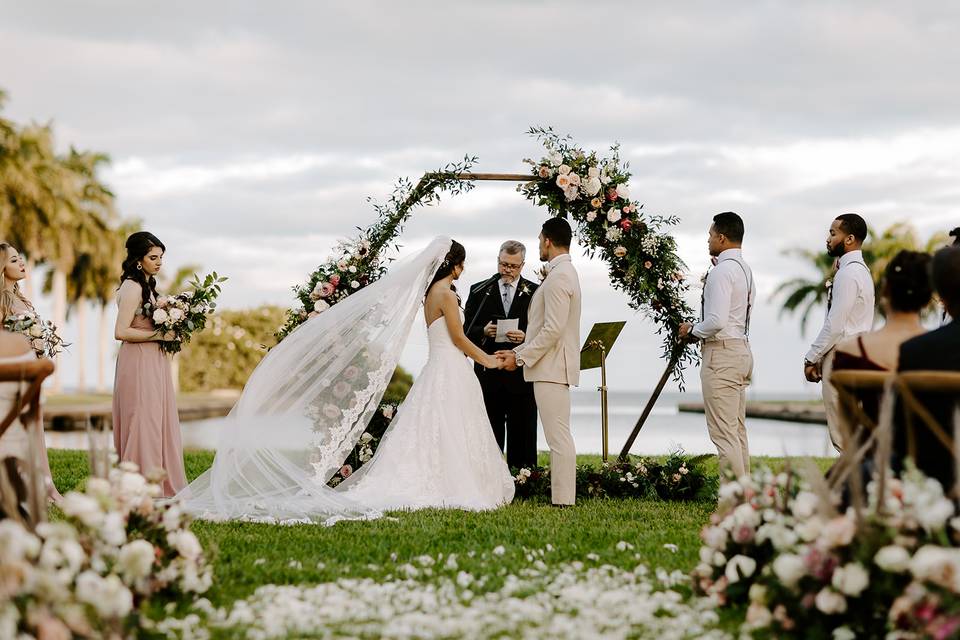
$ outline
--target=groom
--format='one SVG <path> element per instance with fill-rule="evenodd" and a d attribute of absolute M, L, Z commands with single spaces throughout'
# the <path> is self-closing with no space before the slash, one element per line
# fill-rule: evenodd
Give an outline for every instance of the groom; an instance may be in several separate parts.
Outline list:
<path fill-rule="evenodd" d="M 530 301 L 526 342 L 511 351 L 501 351 L 496 354 L 508 370 L 523 366 L 525 380 L 533 383 L 537 406 L 551 455 L 550 469 L 553 506 L 574 505 L 576 489 L 576 457 L 574 443 L 570 430 L 570 386 L 579 383 L 579 333 L 581 298 L 579 278 L 568 254 L 573 232 L 565 219 L 556 217 L 545 221 L 539 236 L 540 261 L 548 261 L 545 278 Z"/>

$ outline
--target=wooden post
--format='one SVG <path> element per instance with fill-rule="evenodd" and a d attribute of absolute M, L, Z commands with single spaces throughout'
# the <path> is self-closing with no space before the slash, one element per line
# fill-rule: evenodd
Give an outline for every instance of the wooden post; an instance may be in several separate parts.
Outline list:
<path fill-rule="evenodd" d="M 655 389 L 620 453 L 619 458 L 622 461 L 626 461 L 637 436 L 644 425 L 663 389 L 679 360 L 679 352 L 673 354 Z"/>

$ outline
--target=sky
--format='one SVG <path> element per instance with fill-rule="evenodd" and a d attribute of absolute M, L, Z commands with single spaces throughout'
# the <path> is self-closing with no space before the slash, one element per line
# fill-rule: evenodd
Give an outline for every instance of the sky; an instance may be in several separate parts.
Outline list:
<path fill-rule="evenodd" d="M 222 303 L 233 308 L 292 303 L 290 288 L 326 258 L 334 241 L 375 220 L 367 196 L 385 199 L 399 175 L 413 178 L 467 154 L 476 155 L 480 172 L 519 172 L 542 151 L 525 132 L 530 125 L 551 125 L 588 149 L 602 150 L 617 142 L 632 171 L 631 194 L 651 211 L 681 218 L 673 233 L 693 278 L 707 269 L 706 234 L 713 214 L 734 209 L 746 220 L 744 255 L 755 271 L 759 294 L 751 334 L 755 360 L 753 393 L 817 394 L 817 386 L 802 381 L 802 359 L 822 312 L 803 335 L 796 317 L 781 317 L 773 292 L 778 282 L 814 271 L 783 252 L 791 247 L 822 250 L 829 223 L 839 213 L 856 211 L 875 228 L 909 220 L 923 237 L 960 225 L 960 82 L 960 4 L 949 2 L 534 2 L 169 2 L 158 4 L 100 1 L 69 3 L 0 1 L 0 85 L 10 94 L 6 117 L 54 123 L 59 143 L 108 152 L 113 163 L 104 174 L 125 216 L 136 216 L 168 246 L 165 269 L 194 263 L 230 276 Z M 468 248 L 464 286 L 493 274 L 499 242 L 515 238 L 533 248 L 545 214 L 515 192 L 513 184 L 481 183 L 473 192 L 417 212 L 401 238 L 404 253 L 423 247 L 434 234 L 451 235 Z M 605 265 L 573 249 L 584 286 L 583 334 L 596 321 L 627 320 L 626 328 L 608 362 L 611 389 L 651 389 L 664 369 L 656 329 L 609 286 Z M 402 362 L 415 372 L 425 359 L 425 334 L 416 330 Z M 68 387 L 77 369 L 68 352 L 61 365 Z M 687 388 L 699 389 L 698 371 L 686 371 Z M 594 387 L 599 377 L 591 371 L 581 386 Z M 77 338 L 73 320 L 65 329 L 68 340 Z M 531 254 L 525 275 L 540 265 Z"/>

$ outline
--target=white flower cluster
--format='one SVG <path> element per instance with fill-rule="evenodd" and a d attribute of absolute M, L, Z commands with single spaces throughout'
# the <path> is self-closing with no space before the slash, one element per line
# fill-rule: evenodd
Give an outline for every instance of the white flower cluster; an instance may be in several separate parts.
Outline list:
<path fill-rule="evenodd" d="M 85 493 L 69 492 L 61 505 L 66 521 L 39 524 L 33 533 L 12 520 L 0 520 L 0 633 L 0 637 L 26 640 L 35 637 L 99 637 L 94 631 L 123 629 L 138 603 L 161 590 L 175 599 L 205 592 L 211 584 L 211 573 L 196 537 L 186 528 L 189 522 L 177 504 L 161 506 L 154 502 L 160 487 L 147 481 L 129 462 L 111 470 L 109 479 L 89 478 Z M 162 540 L 158 545 L 147 540 Z"/>
<path fill-rule="evenodd" d="M 877 511 L 879 483 L 871 482 L 867 487 L 868 507 L 859 534 L 857 518 L 852 508 L 840 513 L 795 474 L 776 474 L 764 470 L 721 485 L 717 513 L 701 535 L 700 563 L 693 573 L 696 588 L 720 605 L 727 603 L 727 587 L 740 581 L 752 582 L 746 621 L 747 630 L 774 626 L 779 633 L 802 634 L 802 626 L 792 617 L 791 604 L 803 603 L 801 611 L 814 611 L 823 616 L 841 616 L 858 607 L 859 599 L 869 593 L 869 602 L 889 600 L 891 629 L 918 599 L 903 595 L 910 589 L 923 591 L 931 585 L 960 596 L 960 548 L 944 545 L 960 527 L 953 502 L 945 497 L 940 483 L 911 468 L 901 479 L 887 477 L 884 510 Z M 767 586 L 793 594 L 789 601 L 771 599 Z M 871 582 L 871 571 L 886 573 L 883 579 Z M 864 556 L 873 560 L 864 565 Z M 773 557 L 765 549 L 769 543 Z"/>
<path fill-rule="evenodd" d="M 382 580 L 347 578 L 312 586 L 264 585 L 251 596 L 220 610 L 201 600 L 196 608 L 207 620 L 208 628 L 227 632 L 231 637 L 257 639 L 316 636 L 320 637 L 435 638 L 603 638 L 656 637 L 661 640 L 689 638 L 719 640 L 730 636 L 714 628 L 719 618 L 704 599 L 688 599 L 670 587 L 689 582 L 681 572 L 651 571 L 643 564 L 630 571 L 599 562 L 599 556 L 583 561 L 548 564 L 551 549 L 525 550 L 526 566 L 497 580 L 497 587 L 459 567 L 456 556 L 440 557 L 423 556 L 397 566 L 395 576 Z M 503 548 L 498 546 L 486 560 L 495 564 Z M 170 632 L 169 637 L 205 637 L 201 628 L 195 636 Z M 634 545 L 624 542 L 617 546 L 618 551 L 630 552 Z M 180 630 L 187 625 L 167 624 Z"/>

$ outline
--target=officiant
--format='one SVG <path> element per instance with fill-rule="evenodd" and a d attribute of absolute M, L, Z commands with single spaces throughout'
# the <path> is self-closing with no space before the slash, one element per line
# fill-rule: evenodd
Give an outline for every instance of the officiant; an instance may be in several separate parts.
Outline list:
<path fill-rule="evenodd" d="M 521 272 L 524 265 L 526 249 L 522 243 L 511 240 L 503 243 L 498 254 L 498 270 L 493 276 L 472 286 L 465 307 L 465 332 L 468 338 L 487 353 L 492 354 L 500 350 L 511 350 L 524 341 L 530 300 L 538 285 L 522 277 Z M 537 409 L 532 384 L 524 380 L 522 369 L 511 371 L 474 366 L 480 382 L 487 412 L 495 437 L 502 451 L 506 445 L 507 464 L 512 468 L 532 467 L 536 465 L 537 421 Z M 504 331 L 502 326 L 498 342 L 498 324 L 499 320 L 516 320 L 517 328 Z"/>

